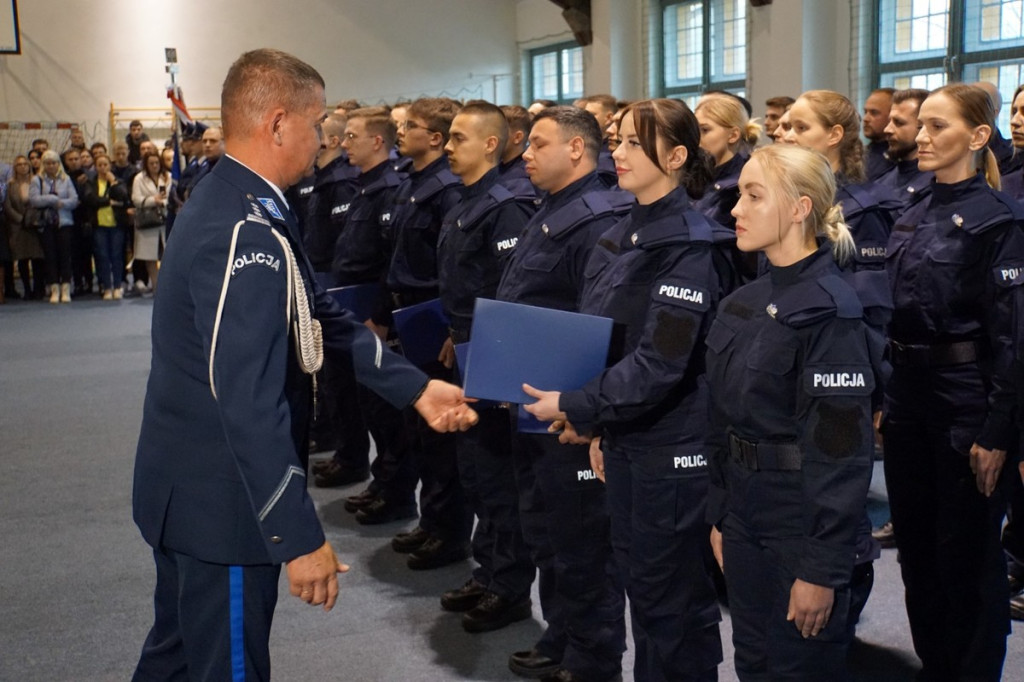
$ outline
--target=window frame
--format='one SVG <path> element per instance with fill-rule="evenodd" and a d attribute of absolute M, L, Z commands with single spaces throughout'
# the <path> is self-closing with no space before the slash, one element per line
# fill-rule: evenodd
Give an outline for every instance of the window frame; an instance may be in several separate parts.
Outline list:
<path fill-rule="evenodd" d="M 526 59 L 529 77 L 527 91 L 531 102 L 537 99 L 535 88 L 537 76 L 534 66 L 534 58 L 548 54 L 555 54 L 557 92 L 558 96 L 553 98 L 543 97 L 545 99 L 552 99 L 559 104 L 571 104 L 578 98 L 583 96 L 583 88 L 585 64 L 582 58 L 583 47 L 572 40 L 542 46 L 526 50 Z M 580 92 L 567 94 L 562 91 L 564 73 L 562 65 L 563 53 L 571 50 L 579 50 L 581 58 L 580 80 L 581 86 Z"/>
<path fill-rule="evenodd" d="M 967 43 L 967 16 L 969 5 L 975 4 L 981 10 L 981 0 L 948 0 L 949 11 L 946 36 L 947 42 L 943 55 L 902 60 L 883 61 L 881 54 L 883 33 L 882 28 L 883 0 L 872 0 L 871 71 L 871 83 L 876 87 L 891 84 L 891 76 L 901 76 L 910 72 L 920 73 L 941 71 L 946 83 L 960 82 L 971 69 L 987 66 L 997 66 L 1004 62 L 1024 61 L 1024 45 L 969 50 Z M 1005 103 L 998 124 L 1008 118 Z M 999 125 L 1005 134 L 1005 125 Z M 887 0 L 895 4 L 898 0 Z M 889 29 L 889 35 L 895 34 Z"/>
<path fill-rule="evenodd" d="M 654 84 L 658 96 L 675 98 L 689 101 L 694 100 L 708 90 L 727 90 L 731 92 L 746 93 L 749 71 L 749 28 L 750 16 L 748 12 L 744 12 L 743 31 L 744 64 L 742 77 L 719 78 L 715 79 L 712 74 L 715 56 L 712 52 L 711 40 L 713 28 L 711 18 L 714 3 L 725 3 L 725 0 L 659 0 L 652 5 L 657 10 L 652 14 L 653 28 L 652 54 L 658 78 Z M 666 81 L 667 77 L 665 59 L 667 51 L 667 36 L 665 30 L 665 13 L 668 8 L 686 4 L 701 4 L 703 15 L 701 43 L 702 47 L 702 58 L 700 82 L 694 85 L 676 86 L 669 86 Z M 722 45 L 723 55 L 725 50 L 736 45 Z M 745 0 L 741 4 L 745 7 Z"/>

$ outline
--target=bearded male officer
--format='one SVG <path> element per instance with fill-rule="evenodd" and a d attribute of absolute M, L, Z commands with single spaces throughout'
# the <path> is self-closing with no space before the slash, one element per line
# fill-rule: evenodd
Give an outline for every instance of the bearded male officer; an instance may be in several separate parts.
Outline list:
<path fill-rule="evenodd" d="M 306 442 L 312 383 L 308 374 L 318 368 L 316 321 L 321 325 L 325 351 L 350 358 L 358 380 L 400 408 L 412 403 L 435 429 L 467 428 L 475 418 L 456 387 L 433 380 L 384 348 L 375 335 L 333 302 L 316 283 L 302 248 L 297 225 L 282 192 L 309 171 L 318 152 L 325 113 L 324 81 L 312 67 L 281 51 L 262 49 L 243 54 L 230 68 L 221 93 L 226 155 L 193 194 L 175 225 L 183 236 L 165 252 L 164 281 L 153 310 L 153 358 L 136 461 L 133 508 L 135 521 L 153 550 L 156 564 L 155 622 L 144 645 L 134 680 L 269 680 L 269 635 L 281 563 L 285 564 L 291 593 L 308 603 L 333 608 L 338 592 L 337 573 L 346 570 L 325 538 L 306 488 Z"/>

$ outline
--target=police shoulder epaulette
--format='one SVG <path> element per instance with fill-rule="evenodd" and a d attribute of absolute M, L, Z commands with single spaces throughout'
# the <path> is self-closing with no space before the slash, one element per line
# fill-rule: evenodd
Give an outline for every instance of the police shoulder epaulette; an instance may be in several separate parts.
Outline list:
<path fill-rule="evenodd" d="M 490 189 L 487 196 L 496 204 L 500 204 L 515 198 L 515 194 L 509 189 L 503 185 L 495 183 Z"/>
<path fill-rule="evenodd" d="M 878 205 L 878 202 L 873 193 L 861 185 L 850 184 L 840 188 L 837 192 L 837 203 L 841 203 L 844 217 L 851 218 L 860 214 Z"/>
<path fill-rule="evenodd" d="M 1024 210 L 1015 200 L 999 191 L 990 190 L 988 194 L 993 200 L 987 201 L 978 199 L 957 205 L 949 218 L 956 227 L 970 234 L 980 234 L 995 226 L 1008 222 L 1014 222 L 1020 225 L 1024 219 Z"/>
<path fill-rule="evenodd" d="M 684 217 L 688 230 L 690 241 L 702 242 L 706 242 L 710 243 L 714 241 L 714 236 L 713 221 L 709 221 L 706 216 L 698 211 L 691 209 L 684 210 Z"/>
<path fill-rule="evenodd" d="M 877 308 L 890 310 L 894 307 L 891 288 L 886 270 L 863 269 L 855 272 L 844 272 L 844 278 L 854 289 L 863 309 Z"/>
<path fill-rule="evenodd" d="M 801 328 L 834 317 L 849 319 L 858 319 L 863 317 L 863 307 L 853 287 L 837 274 L 831 273 L 819 277 L 816 281 L 817 287 L 791 287 L 784 290 L 772 301 L 775 319 L 790 327 Z"/>
<path fill-rule="evenodd" d="M 425 201 L 431 198 L 447 188 L 460 183 L 460 179 L 449 170 L 444 169 L 426 178 L 423 182 L 410 197 L 411 203 L 417 203 Z"/>

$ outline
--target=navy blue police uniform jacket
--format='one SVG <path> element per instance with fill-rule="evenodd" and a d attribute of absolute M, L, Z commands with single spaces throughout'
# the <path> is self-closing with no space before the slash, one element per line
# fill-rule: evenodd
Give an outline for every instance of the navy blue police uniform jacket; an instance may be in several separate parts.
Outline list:
<path fill-rule="evenodd" d="M 393 222 L 394 246 L 387 277 L 387 286 L 391 292 L 416 291 L 436 291 L 438 286 L 437 244 L 443 218 L 460 200 L 461 179 L 451 172 L 447 156 L 442 156 L 419 171 L 412 170 L 396 192 L 396 216 Z"/>
<path fill-rule="evenodd" d="M 917 159 L 900 161 L 892 168 L 877 179 L 876 184 L 889 189 L 901 205 L 897 212 L 897 216 L 909 208 L 912 204 L 927 198 L 930 194 L 934 173 L 927 171 L 922 171 L 918 168 Z"/>
<path fill-rule="evenodd" d="M 391 255 L 392 225 L 395 209 L 395 198 L 404 176 L 394 170 L 392 163 L 387 160 L 361 174 L 358 179 L 359 187 L 347 210 L 344 223 L 334 247 L 334 257 L 332 271 L 339 286 L 376 282 L 384 284 Z"/>
<path fill-rule="evenodd" d="M 989 187 L 981 174 L 955 184 L 934 183 L 930 199 L 913 205 L 902 217 L 892 232 L 887 267 L 895 308 L 888 332 L 891 341 L 904 347 L 969 342 L 977 344 L 980 368 L 985 376 L 988 389 L 986 418 L 973 441 L 987 449 L 1008 450 L 1014 441 L 1015 380 L 1012 370 L 1016 356 L 1013 340 L 1019 337 L 1017 316 L 1024 283 L 1024 209 L 1008 196 Z"/>
<path fill-rule="evenodd" d="M 894 165 L 893 161 L 888 158 L 888 143 L 885 139 L 880 141 L 871 142 L 866 145 L 864 156 L 867 179 L 873 181 L 880 177 Z"/>
<path fill-rule="evenodd" d="M 582 432 L 629 438 L 634 445 L 667 446 L 695 439 L 706 430 L 706 395 L 698 384 L 703 373 L 702 344 L 718 301 L 734 287 L 736 277 L 729 252 L 735 242 L 734 232 L 709 221 L 693 207 L 681 186 L 650 205 L 633 205 L 629 215 L 599 238 L 584 272 L 585 282 L 580 312 L 612 318 L 615 322 L 609 368 L 579 390 L 561 393 L 559 404 L 571 423 Z"/>
<path fill-rule="evenodd" d="M 837 189 L 835 202 L 841 205 L 845 222 L 848 226 L 855 243 L 853 258 L 845 267 L 854 271 L 866 269 L 882 270 L 885 266 L 885 256 L 891 230 L 901 206 L 900 202 L 891 190 L 874 182 L 854 183 L 849 182 L 840 174 L 836 174 Z"/>
<path fill-rule="evenodd" d="M 736 154 L 728 161 L 716 167 L 713 173 L 713 182 L 707 188 L 704 196 L 695 202 L 695 207 L 708 218 L 718 224 L 735 230 L 735 218 L 731 213 L 739 199 L 739 177 L 745 163 L 749 160 L 749 156 L 744 154 Z"/>
<path fill-rule="evenodd" d="M 331 272 L 335 248 L 353 198 L 357 195 L 360 189 L 358 179 L 360 173 L 358 168 L 350 165 L 347 159 L 344 155 L 335 159 L 322 168 L 316 170 L 312 197 L 308 206 L 308 216 L 304 233 L 304 242 L 309 259 L 317 272 Z"/>
<path fill-rule="evenodd" d="M 300 369 L 296 354 L 287 254 L 278 236 L 293 250 L 302 287 L 294 296 L 306 296 L 314 317 L 322 323 L 325 353 L 352 361 L 357 379 L 396 406 L 406 407 L 423 391 L 426 375 L 383 347 L 376 336 L 341 308 L 314 281 L 312 268 L 302 250 L 295 220 L 269 182 L 226 155 L 191 196 L 175 225 L 181 236 L 167 249 L 161 270 L 161 287 L 155 299 L 152 320 L 153 355 L 136 458 L 133 495 L 133 517 L 149 545 L 176 551 L 206 562 L 233 565 L 279 564 L 320 548 L 325 539 L 306 487 L 306 447 L 312 380 Z"/>
<path fill-rule="evenodd" d="M 501 300 L 568 311 L 578 311 L 582 291 L 584 270 L 597 239 L 627 213 L 634 202 L 631 194 L 609 190 L 596 172 L 592 172 L 554 194 L 548 194 L 540 202 L 539 208 L 527 224 L 505 267 L 497 291 L 497 298 Z"/>
<path fill-rule="evenodd" d="M 1020 203 L 1024 205 L 1024 169 L 1019 169 L 1011 173 L 1002 177 L 1002 191 Z"/>
<path fill-rule="evenodd" d="M 838 267 L 827 242 L 811 255 L 787 267 L 772 266 L 767 273 L 723 299 L 707 339 L 707 376 L 711 397 L 711 426 L 707 443 L 711 473 L 707 521 L 718 526 L 728 512 L 737 515 L 756 535 L 803 540 L 792 569 L 801 580 L 838 589 L 849 583 L 855 559 L 855 545 L 872 471 L 873 443 L 872 418 L 876 389 L 885 379 L 884 340 L 876 320 L 886 317 L 892 306 L 884 271 L 853 272 Z"/>
<path fill-rule="evenodd" d="M 438 259 L 440 298 L 444 312 L 449 318 L 455 343 L 468 341 L 476 297 L 494 299 L 504 266 L 514 250 L 525 225 L 536 209 L 533 195 L 517 195 L 498 182 L 498 170 L 495 166 L 478 181 L 462 190 L 462 200 L 444 217 L 438 244 Z"/>

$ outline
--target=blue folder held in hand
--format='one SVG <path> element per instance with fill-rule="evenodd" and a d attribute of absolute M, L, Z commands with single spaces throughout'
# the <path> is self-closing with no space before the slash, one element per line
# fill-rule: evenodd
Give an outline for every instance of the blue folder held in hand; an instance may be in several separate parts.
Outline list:
<path fill-rule="evenodd" d="M 369 283 L 332 288 L 327 290 L 342 307 L 350 311 L 361 321 L 369 319 L 382 295 L 382 288 L 379 283 Z"/>
<path fill-rule="evenodd" d="M 394 326 L 406 358 L 415 365 L 421 367 L 436 361 L 443 345 L 448 336 L 449 321 L 443 310 L 439 299 L 433 299 L 428 301 L 396 310 L 392 314 Z"/>
<path fill-rule="evenodd" d="M 464 389 L 467 396 L 516 403 L 531 403 L 535 400 L 524 393 L 520 385 L 526 383 L 543 390 L 573 390 L 581 387 L 605 368 L 612 327 L 612 319 L 519 304 L 477 298 L 471 334 L 472 351 L 465 369 Z"/>

